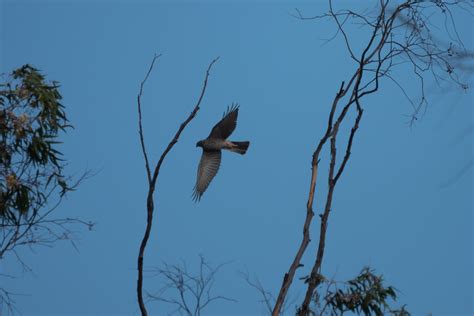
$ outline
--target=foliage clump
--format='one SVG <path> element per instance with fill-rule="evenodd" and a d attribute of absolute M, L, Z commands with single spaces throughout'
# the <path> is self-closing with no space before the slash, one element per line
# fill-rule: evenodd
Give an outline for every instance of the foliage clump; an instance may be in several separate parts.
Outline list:
<path fill-rule="evenodd" d="M 354 312 L 359 315 L 374 315 L 381 316 L 389 314 L 393 315 L 406 316 L 410 315 L 403 306 L 400 310 L 392 310 L 389 305 L 389 300 L 395 301 L 397 297 L 396 291 L 394 287 L 384 285 L 382 276 L 375 275 L 370 268 L 365 267 L 355 279 L 347 281 L 344 289 L 338 289 L 334 292 L 329 292 L 325 299 L 332 309 L 335 314 L 349 311 Z"/>
<path fill-rule="evenodd" d="M 0 219 L 3 223 L 8 222 L 15 224 L 21 221 L 21 217 L 34 215 L 42 207 L 47 204 L 49 198 L 56 188 L 61 196 L 71 189 L 68 185 L 63 175 L 64 162 L 61 153 L 58 149 L 59 142 L 58 138 L 59 134 L 71 126 L 68 122 L 64 107 L 60 102 L 62 98 L 59 91 L 57 82 L 47 82 L 42 74 L 36 69 L 29 65 L 25 65 L 9 74 L 5 83 L 0 84 Z"/>
<path fill-rule="evenodd" d="M 384 280 L 382 275 L 376 275 L 374 271 L 368 267 L 364 267 L 358 275 L 353 279 L 343 282 L 337 282 L 333 280 L 327 280 L 322 276 L 322 283 L 328 284 L 323 293 L 316 292 L 313 298 L 313 306 L 312 315 L 339 315 L 350 314 L 370 316 L 372 315 L 381 316 L 385 315 L 402 316 L 409 316 L 410 314 L 403 305 L 400 309 L 395 309 L 391 307 L 397 301 L 397 290 L 392 286 L 388 286 L 384 284 Z M 296 312 L 299 316 L 300 311 Z"/>

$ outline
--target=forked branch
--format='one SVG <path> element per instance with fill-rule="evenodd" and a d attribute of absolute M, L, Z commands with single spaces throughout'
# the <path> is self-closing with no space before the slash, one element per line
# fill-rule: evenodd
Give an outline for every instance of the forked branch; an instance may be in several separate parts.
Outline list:
<path fill-rule="evenodd" d="M 147 209 L 147 221 L 144 235 L 139 248 L 138 260 L 137 297 L 139 306 L 142 316 L 146 316 L 147 312 L 143 296 L 143 270 L 144 254 L 151 231 L 153 219 L 154 207 L 154 198 L 153 196 L 161 167 L 164 160 L 173 147 L 178 141 L 181 134 L 187 126 L 196 115 L 200 108 L 200 106 L 206 91 L 208 80 L 212 66 L 216 63 L 219 57 L 215 58 L 209 65 L 206 72 L 201 92 L 193 110 L 186 119 L 179 127 L 176 133 L 161 155 L 156 165 L 152 175 L 144 138 L 144 134 L 142 124 L 142 117 L 141 100 L 143 93 L 143 87 L 153 69 L 155 62 L 162 55 L 155 55 L 144 79 L 141 83 L 139 92 L 137 98 L 138 114 L 139 134 L 142 152 L 144 157 L 148 183 L 148 190 L 146 207 Z"/>

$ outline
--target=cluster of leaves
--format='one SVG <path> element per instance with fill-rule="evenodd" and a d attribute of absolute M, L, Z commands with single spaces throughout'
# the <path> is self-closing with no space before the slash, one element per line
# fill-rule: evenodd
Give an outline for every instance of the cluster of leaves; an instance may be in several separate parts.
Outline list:
<path fill-rule="evenodd" d="M 63 176 L 64 163 L 57 148 L 59 141 L 57 141 L 58 134 L 70 127 L 62 104 L 57 82 L 47 82 L 42 74 L 36 69 L 29 65 L 24 65 L 7 76 L 5 83 L 0 84 L 0 216 L 1 228 L 7 225 L 18 225 L 24 217 L 34 216 L 39 209 L 46 205 L 51 194 L 58 188 L 61 196 L 70 189 Z"/>
<path fill-rule="evenodd" d="M 382 275 L 377 275 L 368 267 L 364 267 L 358 276 L 353 279 L 343 283 L 343 285 L 338 287 L 335 282 L 328 282 L 329 286 L 324 297 L 324 307 L 321 314 L 324 314 L 325 310 L 329 309 L 331 315 L 342 315 L 347 312 L 359 315 L 372 315 L 381 316 L 385 315 L 408 316 L 411 314 L 405 309 L 405 306 L 397 310 L 391 308 L 389 303 L 395 302 L 397 298 L 396 289 L 391 286 L 384 286 Z"/>

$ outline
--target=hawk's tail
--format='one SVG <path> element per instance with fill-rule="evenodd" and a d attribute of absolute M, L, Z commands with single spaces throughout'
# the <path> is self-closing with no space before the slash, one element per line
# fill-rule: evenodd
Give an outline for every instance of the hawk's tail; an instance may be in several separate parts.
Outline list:
<path fill-rule="evenodd" d="M 250 142 L 248 141 L 239 141 L 241 142 L 235 141 L 231 141 L 232 146 L 229 150 L 243 155 L 244 154 L 245 154 L 249 146 Z"/>

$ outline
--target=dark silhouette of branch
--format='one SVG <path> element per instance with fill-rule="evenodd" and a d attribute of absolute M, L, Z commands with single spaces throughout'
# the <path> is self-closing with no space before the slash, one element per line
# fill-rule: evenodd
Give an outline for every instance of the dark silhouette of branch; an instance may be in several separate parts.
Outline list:
<path fill-rule="evenodd" d="M 430 34 L 428 19 L 424 12 L 429 9 L 438 9 L 455 28 L 455 22 L 449 7 L 467 3 L 463 1 L 406 1 L 397 5 L 393 9 L 389 8 L 390 0 L 380 0 L 375 15 L 367 13 L 359 14 L 349 10 L 335 11 L 331 0 L 329 0 L 329 13 L 305 18 L 298 9 L 295 17 L 302 20 L 315 20 L 323 18 L 330 18 L 335 22 L 337 29 L 336 35 L 341 34 L 350 58 L 357 62 L 357 67 L 349 80 L 342 83 L 332 103 L 328 117 L 328 125 L 313 154 L 311 163 L 312 167 L 310 185 L 306 210 L 306 216 L 303 226 L 303 237 L 294 259 L 283 279 L 279 294 L 274 304 L 272 315 L 279 316 L 298 267 L 302 267 L 301 260 L 311 240 L 310 231 L 312 220 L 314 216 L 313 207 L 321 152 L 324 147 L 329 146 L 330 157 L 328 164 L 327 194 L 323 211 L 320 215 L 320 224 L 319 241 L 314 263 L 308 276 L 304 277 L 307 289 L 303 302 L 298 311 L 298 315 L 311 315 L 310 304 L 317 288 L 325 279 L 321 272 L 326 240 L 326 234 L 336 185 L 341 177 L 349 161 L 354 140 L 364 111 L 360 102 L 365 97 L 378 91 L 380 86 L 380 79 L 386 77 L 397 85 L 414 106 L 414 110 L 410 124 L 416 120 L 421 109 L 427 102 L 425 95 L 425 73 L 429 74 L 438 82 L 449 80 L 464 89 L 468 86 L 460 81 L 460 77 L 454 68 L 454 64 L 467 63 L 465 56 L 471 56 L 465 50 L 457 33 L 452 39 L 457 43 L 445 47 Z M 404 63 L 411 64 L 415 77 L 419 79 L 421 95 L 418 105 L 411 101 L 403 87 L 390 72 L 393 68 Z M 349 132 L 345 136 L 347 140 L 342 161 L 338 167 L 336 163 L 337 139 L 341 125 L 347 117 L 347 113 L 353 108 L 356 112 L 356 117 Z M 350 20 L 368 28 L 370 32 L 367 42 L 359 54 L 351 42 L 351 38 L 346 26 Z M 473 9 L 472 5 L 467 9 Z"/>
<path fill-rule="evenodd" d="M 199 316 L 207 306 L 217 300 L 224 300 L 232 302 L 236 302 L 236 300 L 220 295 L 215 296 L 211 294 L 215 280 L 215 276 L 218 272 L 226 263 L 214 267 L 207 262 L 201 254 L 198 274 L 193 274 L 188 271 L 186 263 L 171 265 L 165 263 L 162 268 L 158 268 L 155 272 L 165 280 L 165 285 L 155 294 L 148 294 L 148 298 L 153 301 L 159 301 L 173 305 L 177 308 L 170 314 L 178 313 L 190 316 Z M 178 292 L 178 298 L 171 298 L 165 295 L 170 290 L 174 290 Z"/>
<path fill-rule="evenodd" d="M 248 272 L 247 271 L 245 272 L 240 272 L 240 274 L 245 281 L 259 293 L 262 299 L 260 301 L 264 306 L 266 311 L 270 314 L 272 313 L 272 307 L 275 301 L 275 299 L 272 294 L 272 293 L 265 289 L 258 278 L 255 278 L 255 280 L 251 280 L 251 279 Z M 282 310 L 282 314 L 284 310 L 284 308 L 283 307 Z"/>
<path fill-rule="evenodd" d="M 460 167 L 459 171 L 454 175 L 447 180 L 442 183 L 438 188 L 443 189 L 447 188 L 455 183 L 472 168 L 474 167 L 474 158 L 471 158 L 467 163 Z"/>
<path fill-rule="evenodd" d="M 176 133 L 166 148 L 161 155 L 156 165 L 152 175 L 144 141 L 144 134 L 142 126 L 141 103 L 141 99 L 143 92 L 143 87 L 151 72 L 156 61 L 161 55 L 155 55 L 150 66 L 145 78 L 141 83 L 139 92 L 137 98 L 138 112 L 139 134 L 142 152 L 145 160 L 145 165 L 148 182 L 148 190 L 146 206 L 147 210 L 147 219 L 145 232 L 139 248 L 138 261 L 137 296 L 139 306 L 142 316 L 146 316 L 147 312 L 143 297 L 143 265 L 145 249 L 151 232 L 154 209 L 154 200 L 153 196 L 158 178 L 161 166 L 165 158 L 169 152 L 177 142 L 184 129 L 195 116 L 199 109 L 206 90 L 211 68 L 217 61 L 219 57 L 215 58 L 208 66 L 199 98 L 193 110 L 186 120 L 181 124 Z"/>
<path fill-rule="evenodd" d="M 151 172 L 147 153 L 145 144 L 144 137 L 142 122 L 141 99 L 143 92 L 143 87 L 152 71 L 155 63 L 158 58 L 162 56 L 159 54 L 155 55 L 151 63 L 148 71 L 144 79 L 141 83 L 139 93 L 137 96 L 138 118 L 140 143 L 145 162 L 145 167 L 147 175 L 148 183 L 151 184 Z"/>
<path fill-rule="evenodd" d="M 0 312 L 5 310 L 5 314 L 9 314 L 13 315 L 16 309 L 15 306 L 15 302 L 13 298 L 15 294 L 6 290 L 2 288 L 0 288 Z"/>
<path fill-rule="evenodd" d="M 275 304 L 276 300 L 272 293 L 264 288 L 257 276 L 252 279 L 249 275 L 248 271 L 240 271 L 239 273 L 244 280 L 245 280 L 247 284 L 256 290 L 259 294 L 261 298 L 259 302 L 263 304 L 265 310 L 270 316 L 272 313 L 273 305 Z M 291 300 L 286 300 L 281 308 L 280 315 L 284 315 L 284 314 L 292 304 L 296 303 L 296 299 Z"/>

